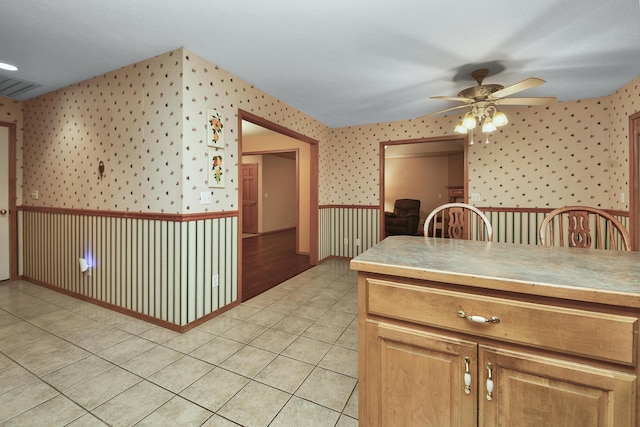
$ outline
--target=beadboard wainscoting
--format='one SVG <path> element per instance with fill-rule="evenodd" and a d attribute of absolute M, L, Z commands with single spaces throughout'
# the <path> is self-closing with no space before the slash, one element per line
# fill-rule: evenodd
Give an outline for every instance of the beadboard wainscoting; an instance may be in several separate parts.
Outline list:
<path fill-rule="evenodd" d="M 343 206 L 327 205 L 319 207 L 319 227 L 320 231 L 319 242 L 319 259 L 334 257 L 352 258 L 360 254 L 376 244 L 380 241 L 380 219 L 379 206 Z"/>
<path fill-rule="evenodd" d="M 19 217 L 21 234 L 20 263 L 23 277 L 27 280 L 148 318 L 173 329 L 179 329 L 237 301 L 238 297 L 238 227 L 237 212 L 189 215 L 141 214 L 111 212 L 32 208 L 24 207 Z M 79 258 L 85 258 L 91 267 L 85 274 L 80 271 Z M 217 286 L 213 286 L 217 274 Z"/>
<path fill-rule="evenodd" d="M 319 260 L 333 257 L 352 258 L 360 254 L 376 244 L 380 241 L 380 208 L 376 206 L 320 206 L 319 213 L 320 232 L 319 241 Z M 510 208 L 478 207 L 490 220 L 493 230 L 493 241 L 496 242 L 539 245 L 539 227 L 545 216 L 554 208 Z M 606 210 L 613 215 L 628 229 L 629 225 L 629 213 L 625 211 Z"/>
<path fill-rule="evenodd" d="M 518 209 L 505 209 L 483 208 L 478 208 L 488 217 L 493 229 L 493 242 L 499 242 L 525 244 L 539 244 L 539 239 L 538 232 L 540 224 L 551 209 L 536 209 L 532 208 Z"/>
<path fill-rule="evenodd" d="M 92 211 L 30 207 L 19 207 L 17 216 L 18 256 L 18 270 L 21 277 L 35 283 L 131 314 L 175 330 L 185 330 L 219 312 L 238 304 L 238 273 L 240 266 L 238 258 L 238 212 L 187 215 L 167 214 L 139 214 L 126 212 Z M 326 205 L 319 208 L 319 260 L 356 257 L 380 241 L 380 206 L 354 206 Z M 539 244 L 538 229 L 549 208 L 500 208 L 480 207 L 490 220 L 494 230 L 494 241 L 519 244 Z M 629 222 L 628 211 L 609 211 L 628 228 Z M 80 272 L 79 258 L 85 258 L 91 267 L 90 272 Z"/>
<path fill-rule="evenodd" d="M 539 244 L 539 228 L 546 215 L 555 208 L 501 208 L 479 207 L 491 222 L 493 230 L 493 242 L 500 242 L 522 244 L 531 244 L 535 245 Z M 629 212 L 623 211 L 606 210 L 622 223 L 628 231 L 629 228 Z"/>

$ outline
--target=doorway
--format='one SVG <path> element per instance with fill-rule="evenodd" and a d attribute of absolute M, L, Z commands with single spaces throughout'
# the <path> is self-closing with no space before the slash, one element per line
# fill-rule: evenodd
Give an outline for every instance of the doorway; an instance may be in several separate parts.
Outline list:
<path fill-rule="evenodd" d="M 452 201 L 463 202 L 468 201 L 468 165 L 467 154 L 468 144 L 466 136 L 445 136 L 439 137 L 408 140 L 380 142 L 380 235 L 385 237 L 385 211 L 393 211 L 394 200 L 404 198 L 421 200 L 420 213 L 420 221 L 416 234 L 421 233 L 424 219 L 435 207 Z"/>
<path fill-rule="evenodd" d="M 255 200 L 258 213 L 258 237 L 239 238 L 239 258 L 242 264 L 239 269 L 239 298 L 244 301 L 256 295 L 254 286 L 249 290 L 249 282 L 260 281 L 260 287 L 264 288 L 265 282 L 278 280 L 272 287 L 288 278 L 281 275 L 281 271 L 266 272 L 262 274 L 256 270 L 267 264 L 271 268 L 281 266 L 281 270 L 289 270 L 290 278 L 299 273 L 300 268 L 306 269 L 318 263 L 318 195 L 317 191 L 318 173 L 318 152 L 317 141 L 273 123 L 247 112 L 239 110 L 238 118 L 239 138 L 239 152 L 241 156 L 241 164 L 257 163 L 257 176 L 258 186 L 256 197 L 252 199 L 251 179 L 245 181 L 244 165 L 239 191 L 242 202 L 240 213 L 240 222 L 243 226 L 251 222 L 245 215 L 254 215 L 251 200 Z M 294 178 L 284 178 L 287 184 L 280 187 L 288 187 L 293 179 L 293 195 L 283 198 L 284 188 L 278 188 L 272 193 L 260 189 L 260 185 L 270 181 L 261 178 L 261 163 L 263 159 L 267 159 L 263 169 L 274 164 L 285 165 L 293 161 L 295 165 Z M 272 261 L 264 263 L 257 257 L 273 244 L 278 247 L 292 241 L 294 245 L 294 253 L 280 261 Z M 256 126 L 272 134 L 261 138 L 255 138 L 248 135 L 243 136 L 243 129 Z M 264 201 L 273 202 L 272 211 L 277 213 L 261 220 L 260 210 L 269 204 Z M 276 167 L 275 175 L 285 172 L 288 167 Z M 301 258 L 305 261 L 292 266 L 289 261 Z M 279 231 L 272 233 L 260 233 L 270 227 Z M 291 213 L 286 206 L 293 202 L 295 211 Z M 271 242 L 279 237 L 280 241 L 275 243 Z M 281 222 L 274 226 L 274 220 Z"/>
<path fill-rule="evenodd" d="M 0 122 L 0 280 L 17 279 L 17 266 L 16 203 L 16 123 Z"/>

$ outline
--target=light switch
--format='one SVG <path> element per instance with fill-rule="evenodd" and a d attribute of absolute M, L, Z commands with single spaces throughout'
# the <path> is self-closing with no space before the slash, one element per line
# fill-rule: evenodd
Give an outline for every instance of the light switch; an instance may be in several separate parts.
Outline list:
<path fill-rule="evenodd" d="M 202 205 L 211 204 L 212 201 L 211 194 L 210 192 L 201 192 L 201 203 Z"/>
<path fill-rule="evenodd" d="M 31 194 L 32 199 L 38 199 L 39 197 L 39 191 L 37 190 L 33 190 Z"/>

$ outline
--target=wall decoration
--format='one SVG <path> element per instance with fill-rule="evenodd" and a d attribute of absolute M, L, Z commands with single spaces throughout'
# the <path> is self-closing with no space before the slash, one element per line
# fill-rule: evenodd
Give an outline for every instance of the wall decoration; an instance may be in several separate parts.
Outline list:
<path fill-rule="evenodd" d="M 211 147 L 218 147 L 223 148 L 225 147 L 224 140 L 224 123 L 223 114 L 213 109 L 207 109 L 207 136 L 208 138 L 207 145 Z"/>
<path fill-rule="evenodd" d="M 216 187 L 221 188 L 225 187 L 225 173 L 223 165 L 224 157 L 224 151 L 212 148 L 209 148 L 208 153 L 208 183 L 209 187 Z"/>

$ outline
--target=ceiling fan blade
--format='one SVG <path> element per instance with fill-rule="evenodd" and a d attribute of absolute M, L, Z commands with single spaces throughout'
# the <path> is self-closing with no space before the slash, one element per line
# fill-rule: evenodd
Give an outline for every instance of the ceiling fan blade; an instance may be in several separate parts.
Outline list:
<path fill-rule="evenodd" d="M 468 105 L 461 105 L 459 106 L 454 107 L 446 109 L 445 109 L 432 113 L 428 114 L 428 116 L 432 116 L 441 114 L 446 112 L 464 108 L 468 108 Z"/>
<path fill-rule="evenodd" d="M 556 97 L 524 97 L 522 98 L 503 98 L 493 101 L 494 104 L 499 105 L 547 105 L 556 101 Z"/>
<path fill-rule="evenodd" d="M 449 101 L 454 101 L 463 102 L 467 104 L 474 102 L 474 100 L 470 98 L 458 97 L 438 96 L 431 96 L 430 99 L 444 100 Z"/>
<path fill-rule="evenodd" d="M 515 93 L 529 89 L 540 85 L 546 82 L 545 80 L 538 78 L 533 77 L 524 80 L 520 82 L 504 88 L 493 93 L 489 95 L 489 99 L 495 99 L 505 97 Z"/>

